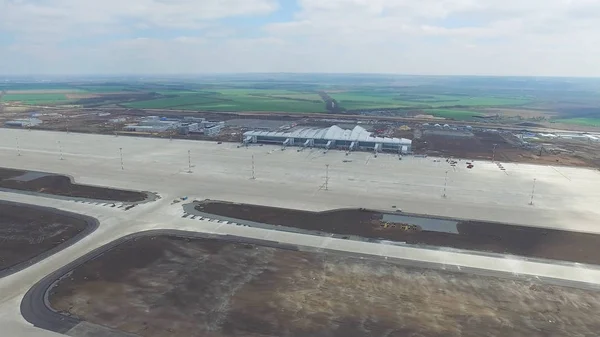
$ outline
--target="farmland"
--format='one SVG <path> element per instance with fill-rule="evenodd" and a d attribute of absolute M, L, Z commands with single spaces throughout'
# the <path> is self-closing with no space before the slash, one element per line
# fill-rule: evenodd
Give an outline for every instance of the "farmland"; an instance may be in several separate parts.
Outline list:
<path fill-rule="evenodd" d="M 13 109 L 21 107 L 39 108 L 43 106 L 77 106 L 83 108 L 155 109 L 214 113 L 227 112 L 297 113 L 312 113 L 409 117 L 428 115 L 451 120 L 481 120 L 485 117 L 495 122 L 512 124 L 527 121 L 548 125 L 575 125 L 583 127 L 600 127 L 600 83 L 573 79 L 537 79 L 502 77 L 438 77 L 387 75 L 328 74 L 235 74 L 229 75 L 215 75 L 192 78 L 134 79 L 112 78 L 48 82 L 0 82 L 0 103 Z"/>
<path fill-rule="evenodd" d="M 393 108 L 409 107 L 422 108 L 455 107 L 476 107 L 514 105 L 522 105 L 531 102 L 526 99 L 502 97 L 483 96 L 479 97 L 451 95 L 403 95 L 398 91 L 385 91 L 379 92 L 357 91 L 347 91 L 349 92 L 333 93 L 330 95 L 335 99 L 345 108 L 349 110 L 362 109 Z"/>
<path fill-rule="evenodd" d="M 2 101 L 11 102 L 19 102 L 23 104 L 30 105 L 46 105 L 65 104 L 69 103 L 69 99 L 67 98 L 66 94 L 62 93 L 21 93 L 11 94 L 10 92 L 2 96 Z"/>
<path fill-rule="evenodd" d="M 559 123 L 572 124 L 585 126 L 600 127 L 600 118 L 567 118 L 565 119 L 556 119 L 552 121 L 555 123 Z"/>
<path fill-rule="evenodd" d="M 295 112 L 325 112 L 325 106 L 318 95 L 314 95 L 284 91 L 272 90 L 260 90 L 227 89 L 213 92 L 186 92 L 178 93 L 173 95 L 167 92 L 172 97 L 160 98 L 123 104 L 128 107 L 142 109 L 167 109 L 172 108 L 186 110 L 223 111 L 272 111 Z"/>
<path fill-rule="evenodd" d="M 309 84 L 300 82 L 222 81 L 214 80 L 210 83 L 196 82 L 174 83 L 141 82 L 125 83 L 120 82 L 78 83 L 57 84 L 53 83 L 33 83 L 29 85 L 20 83 L 0 85 L 0 89 L 6 91 L 2 101 L 26 105 L 51 105 L 72 104 L 99 107 L 106 105 L 140 109 L 167 109 L 201 111 L 228 112 L 258 111 L 271 112 L 326 112 L 325 103 L 319 93 L 325 93 L 335 100 L 341 111 L 356 113 L 362 110 L 393 109 L 428 109 L 441 108 L 446 109 L 459 108 L 515 106 L 530 103 L 529 99 L 510 97 L 497 97 L 491 94 L 481 95 L 472 95 L 440 93 L 435 90 L 414 91 L 380 85 L 361 87 L 353 83 L 341 84 L 325 83 Z M 455 115 L 466 116 L 472 113 L 431 110 L 427 113 L 442 117 Z"/>

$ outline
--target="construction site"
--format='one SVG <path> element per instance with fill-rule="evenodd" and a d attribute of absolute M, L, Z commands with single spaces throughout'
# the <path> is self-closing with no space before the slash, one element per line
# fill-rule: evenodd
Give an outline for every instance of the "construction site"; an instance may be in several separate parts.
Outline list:
<path fill-rule="evenodd" d="M 488 160 L 500 160 L 508 162 L 600 168 L 600 137 L 598 133 L 551 130 L 534 125 L 512 126 L 501 124 L 452 121 L 433 121 L 425 119 L 380 117 L 374 116 L 341 116 L 326 118 L 309 114 L 212 113 L 165 110 L 108 109 L 75 109 L 59 108 L 34 111 L 7 107 L 0 117 L 0 122 L 8 127 L 37 130 L 50 130 L 70 132 L 181 139 L 219 141 L 250 145 L 257 143 L 303 148 L 315 146 L 322 149 L 333 148 L 349 151 L 412 153 L 423 155 Z"/>

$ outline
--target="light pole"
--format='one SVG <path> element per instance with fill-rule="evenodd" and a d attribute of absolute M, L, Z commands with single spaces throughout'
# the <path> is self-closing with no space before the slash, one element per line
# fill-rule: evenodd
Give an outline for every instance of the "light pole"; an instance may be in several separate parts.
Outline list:
<path fill-rule="evenodd" d="M 529 205 L 533 205 L 534 195 L 535 192 L 536 178 L 534 178 L 533 181 L 532 191 L 531 195 L 531 199 Z"/>
<path fill-rule="evenodd" d="M 446 193 L 447 189 L 447 183 L 448 171 L 445 171 L 445 181 L 444 186 L 443 197 L 445 198 L 447 197 Z"/>
<path fill-rule="evenodd" d="M 16 146 L 18 154 L 18 156 L 21 156 L 20 148 L 19 144 L 19 140 L 17 136 L 16 139 Z"/>
<path fill-rule="evenodd" d="M 251 179 L 254 180 L 255 180 L 255 159 L 253 154 L 252 157 L 252 175 Z"/>
<path fill-rule="evenodd" d="M 119 148 L 120 152 L 120 155 L 121 169 L 124 170 L 123 159 L 122 147 Z"/>
<path fill-rule="evenodd" d="M 326 170 L 325 187 L 326 192 L 328 189 L 329 173 L 328 175 L 329 169 L 329 164 L 326 164 Z"/>
<path fill-rule="evenodd" d="M 64 160 L 63 155 L 62 146 L 60 141 L 58 141 L 57 140 L 60 154 L 60 160 Z"/>
<path fill-rule="evenodd" d="M 498 144 L 493 144 L 493 149 L 492 162 L 495 162 L 495 158 L 496 148 Z"/>
<path fill-rule="evenodd" d="M 188 173 L 192 173 L 191 166 L 191 150 L 188 150 Z"/>

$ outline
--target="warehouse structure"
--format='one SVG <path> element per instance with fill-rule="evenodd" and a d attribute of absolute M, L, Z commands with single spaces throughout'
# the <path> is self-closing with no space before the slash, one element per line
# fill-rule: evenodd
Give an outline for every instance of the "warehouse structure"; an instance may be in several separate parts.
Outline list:
<path fill-rule="evenodd" d="M 316 147 L 328 149 L 338 148 L 350 151 L 357 150 L 365 150 L 379 152 L 392 152 L 411 153 L 412 140 L 401 138 L 375 137 L 369 132 L 360 126 L 356 126 L 353 130 L 343 129 L 335 125 L 328 128 L 322 129 L 301 127 L 285 132 L 249 131 L 244 133 L 243 143 L 247 145 L 251 143 L 258 143 L 279 144 L 283 146 Z"/>
<path fill-rule="evenodd" d="M 149 116 L 143 118 L 136 123 L 127 125 L 123 129 L 127 131 L 160 133 L 175 130 L 181 135 L 196 134 L 204 134 L 210 136 L 214 136 L 219 134 L 224 126 L 224 122 L 215 122 L 207 121 L 203 118 L 188 117 L 182 118 L 173 118 L 154 116 Z"/>

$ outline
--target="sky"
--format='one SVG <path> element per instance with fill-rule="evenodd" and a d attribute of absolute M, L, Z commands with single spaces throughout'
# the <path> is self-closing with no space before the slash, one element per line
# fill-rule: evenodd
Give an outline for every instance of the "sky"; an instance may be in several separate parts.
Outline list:
<path fill-rule="evenodd" d="M 384 73 L 438 75 L 498 75 L 599 77 L 600 73 L 600 1 L 596 0 L 0 0 L 0 75 L 54 74 L 74 75 L 91 74 L 182 74 L 266 72 Z"/>

